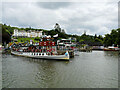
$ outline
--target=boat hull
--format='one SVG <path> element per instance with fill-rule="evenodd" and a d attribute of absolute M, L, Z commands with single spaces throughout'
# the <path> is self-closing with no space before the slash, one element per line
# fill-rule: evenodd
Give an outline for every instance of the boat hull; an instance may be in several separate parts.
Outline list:
<path fill-rule="evenodd" d="M 102 49 L 105 51 L 118 51 L 120 50 L 108 49 Z"/>
<path fill-rule="evenodd" d="M 33 56 L 32 54 L 31 56 L 32 52 L 26 53 L 28 52 L 17 52 L 11 51 L 11 54 L 19 56 L 22 56 L 31 58 L 44 59 L 57 60 L 69 60 L 69 54 L 68 56 L 64 55 L 50 55 L 42 56 L 36 55 L 36 54 L 35 52 Z"/>

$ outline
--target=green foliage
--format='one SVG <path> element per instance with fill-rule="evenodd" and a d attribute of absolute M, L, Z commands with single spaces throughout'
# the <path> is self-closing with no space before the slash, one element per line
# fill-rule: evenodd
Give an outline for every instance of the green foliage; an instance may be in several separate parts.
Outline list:
<path fill-rule="evenodd" d="M 41 38 L 37 37 L 33 40 L 40 41 L 40 39 Z"/>
<path fill-rule="evenodd" d="M 103 38 L 100 34 L 98 38 L 96 34 L 94 35 L 96 36 L 93 36 L 84 34 L 78 37 L 77 38 L 79 42 L 79 43 L 83 44 L 87 44 L 92 46 L 93 45 L 103 45 Z"/>
<path fill-rule="evenodd" d="M 98 38 L 97 37 L 97 35 L 95 33 L 94 39 Z"/>
<path fill-rule="evenodd" d="M 75 42 L 75 40 L 71 40 L 71 42 Z"/>
<path fill-rule="evenodd" d="M 79 41 L 79 42 L 83 42 L 85 40 L 82 39 L 80 40 Z"/>
<path fill-rule="evenodd" d="M 110 34 L 106 34 L 104 38 L 103 42 L 105 45 L 106 46 L 112 46 L 114 43 L 115 46 L 120 45 L 120 27 L 119 29 L 115 29 L 117 30 L 113 29 Z"/>
<path fill-rule="evenodd" d="M 49 30 L 51 31 L 48 31 L 48 35 L 51 35 L 52 37 L 57 34 L 57 32 L 53 30 Z"/>
<path fill-rule="evenodd" d="M 9 43 L 11 38 L 10 39 L 11 35 L 10 37 L 10 32 L 8 31 L 4 25 L 2 25 L 2 44 L 4 42 Z"/>
<path fill-rule="evenodd" d="M 19 38 L 17 39 L 19 43 L 31 42 L 29 41 L 32 40 L 34 42 L 39 42 L 40 39 L 36 38 Z"/>
<path fill-rule="evenodd" d="M 55 30 L 48 30 L 40 29 L 36 29 L 29 27 L 30 28 L 25 28 L 11 27 L 10 25 L 2 24 L 1 23 L 2 27 L 2 35 L 3 41 L 5 41 L 9 42 L 10 40 L 10 38 L 14 31 L 14 29 L 22 30 L 26 30 L 26 31 L 30 30 L 34 30 L 43 31 L 43 34 L 50 35 L 53 37 L 54 35 L 58 34 L 58 38 L 56 39 L 63 39 L 61 38 L 69 39 L 67 38 L 72 37 L 77 39 L 76 42 L 78 42 L 82 44 L 83 42 L 83 44 L 96 45 L 102 45 L 104 44 L 106 46 L 110 46 L 114 44 L 116 45 L 120 45 L 120 28 L 116 29 L 113 29 L 110 34 L 106 34 L 104 38 L 100 35 L 97 36 L 96 34 L 93 36 L 84 34 L 80 36 L 76 35 L 72 35 L 59 32 L 61 31 Z M 35 42 L 37 42 L 41 39 L 37 37 L 35 38 L 18 38 L 18 42 L 23 42 L 33 40 Z M 73 40 L 72 42 L 74 42 Z"/>

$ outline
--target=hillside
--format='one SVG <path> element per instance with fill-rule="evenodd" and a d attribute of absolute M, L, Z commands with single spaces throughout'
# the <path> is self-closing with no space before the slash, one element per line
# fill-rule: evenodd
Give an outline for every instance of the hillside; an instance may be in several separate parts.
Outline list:
<path fill-rule="evenodd" d="M 4 24 L 0 24 L 2 25 L 2 42 L 6 41 L 7 43 L 10 42 L 10 38 L 13 33 L 14 29 L 23 30 L 27 31 L 30 30 L 34 30 L 43 31 L 43 34 L 50 35 L 52 36 L 58 34 L 59 38 L 58 36 L 58 39 L 62 39 L 63 38 L 68 39 L 70 37 L 76 38 L 76 42 L 80 44 L 87 44 L 92 46 L 93 45 L 102 45 L 104 44 L 106 46 L 110 46 L 114 44 L 115 45 L 120 45 L 120 39 L 119 41 L 120 35 L 120 29 L 113 29 L 110 34 L 106 34 L 104 38 L 100 35 L 96 35 L 96 33 L 94 36 L 90 35 L 86 35 L 85 33 L 80 36 L 76 35 L 72 35 L 59 32 L 61 31 L 50 29 L 52 30 L 39 29 L 35 29 L 30 27 L 28 28 L 23 28 L 13 27 L 9 25 Z"/>

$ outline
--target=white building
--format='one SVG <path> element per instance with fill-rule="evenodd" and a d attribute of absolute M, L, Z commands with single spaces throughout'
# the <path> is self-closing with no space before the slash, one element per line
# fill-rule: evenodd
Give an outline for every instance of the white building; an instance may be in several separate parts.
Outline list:
<path fill-rule="evenodd" d="M 30 31 L 32 30 L 27 31 L 21 30 L 23 31 L 19 31 L 16 29 L 14 29 L 14 34 L 11 36 L 16 37 L 42 37 L 42 31 Z"/>
<path fill-rule="evenodd" d="M 72 43 L 70 39 L 62 39 L 57 41 L 57 45 L 63 46 L 67 47 L 68 45 L 68 47 L 77 45 L 73 43 Z"/>
<path fill-rule="evenodd" d="M 74 40 L 76 43 L 77 39 L 73 37 L 69 37 L 70 40 Z"/>
<path fill-rule="evenodd" d="M 60 39 L 62 40 L 58 40 L 57 43 L 58 46 L 60 50 L 69 49 L 71 49 L 76 46 L 76 44 L 71 42 L 71 40 L 69 39 Z"/>

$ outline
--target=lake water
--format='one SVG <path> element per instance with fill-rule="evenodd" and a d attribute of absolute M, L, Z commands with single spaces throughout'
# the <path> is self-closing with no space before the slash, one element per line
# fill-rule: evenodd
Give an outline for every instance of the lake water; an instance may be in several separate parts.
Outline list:
<path fill-rule="evenodd" d="M 74 58 L 69 61 L 65 61 L 47 60 L 33 59 L 24 57 L 20 57 L 9 54 L 3 54 L 2 57 L 3 63 L 2 61 L 3 80 L 2 85 L 3 83 L 3 88 L 118 88 L 118 53 L 116 52 L 110 52 L 98 51 L 94 51 L 89 53 L 85 52 L 79 52 L 79 56 L 75 56 Z"/>

